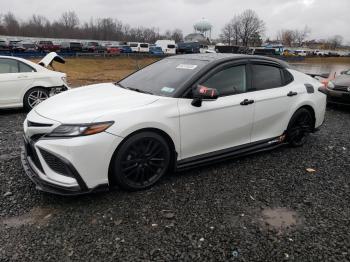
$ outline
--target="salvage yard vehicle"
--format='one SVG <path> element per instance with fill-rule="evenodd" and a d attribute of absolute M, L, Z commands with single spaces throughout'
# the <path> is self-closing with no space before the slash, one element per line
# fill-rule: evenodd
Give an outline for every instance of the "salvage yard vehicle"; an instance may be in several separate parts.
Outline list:
<path fill-rule="evenodd" d="M 67 91 L 52 97 L 35 107 L 28 115 L 24 122 L 25 148 L 22 154 L 22 163 L 27 174 L 36 184 L 38 189 L 57 194 L 69 195 L 80 194 L 112 188 L 116 185 L 127 190 L 139 190 L 149 188 L 168 172 L 185 169 L 229 158 L 277 148 L 286 144 L 296 147 L 304 145 L 309 134 L 321 126 L 324 120 L 326 105 L 326 96 L 318 90 L 322 84 L 309 76 L 291 69 L 285 62 L 267 57 L 226 54 L 193 54 L 167 57 L 144 68 L 115 83 L 98 84 Z"/>
<path fill-rule="evenodd" d="M 60 47 L 61 51 L 70 52 L 82 52 L 82 44 L 79 42 L 62 42 L 60 45 Z"/>
<path fill-rule="evenodd" d="M 350 105 L 350 70 L 341 73 L 341 75 L 337 76 L 335 79 L 331 80 L 326 83 L 325 93 L 327 94 L 327 102 L 331 104 Z"/>
<path fill-rule="evenodd" d="M 176 44 L 174 40 L 157 40 L 155 43 L 155 45 L 161 47 L 161 48 L 165 55 L 166 54 L 176 54 Z"/>
<path fill-rule="evenodd" d="M 36 43 L 37 49 L 40 52 L 53 52 L 61 50 L 59 45 L 55 45 L 52 41 L 39 41 Z"/>
<path fill-rule="evenodd" d="M 48 65 L 52 65 L 53 61 L 64 63 L 64 59 L 53 52 L 47 55 L 37 64 L 24 59 L 11 56 L 0 56 L 0 108 L 18 108 L 23 107 L 28 111 L 41 102 L 51 96 L 60 92 L 67 90 L 68 86 L 66 80 L 66 74 L 47 69 Z"/>
<path fill-rule="evenodd" d="M 87 42 L 83 43 L 82 51 L 84 52 L 99 53 L 105 53 L 107 51 L 106 47 L 105 47 L 101 45 L 97 42 L 93 42 L 93 41 L 91 42 Z"/>

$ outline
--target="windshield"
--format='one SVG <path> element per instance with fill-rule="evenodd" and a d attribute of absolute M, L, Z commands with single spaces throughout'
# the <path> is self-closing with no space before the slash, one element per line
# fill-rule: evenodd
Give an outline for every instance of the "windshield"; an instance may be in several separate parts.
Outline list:
<path fill-rule="evenodd" d="M 185 81 L 187 81 L 196 73 L 207 64 L 207 61 L 187 59 L 167 58 L 152 64 L 138 71 L 119 82 L 120 86 L 126 88 L 137 89 L 142 92 L 163 96 L 172 97 L 176 90 L 182 86 Z"/>

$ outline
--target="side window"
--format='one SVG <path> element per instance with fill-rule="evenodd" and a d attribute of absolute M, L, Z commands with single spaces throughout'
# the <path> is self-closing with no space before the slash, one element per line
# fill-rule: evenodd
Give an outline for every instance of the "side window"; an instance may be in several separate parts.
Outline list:
<path fill-rule="evenodd" d="M 236 66 L 224 69 L 216 73 L 204 82 L 200 84 L 210 88 L 215 88 L 218 92 L 219 96 L 225 96 L 242 93 L 246 92 L 246 73 L 245 64 L 240 66 Z"/>
<path fill-rule="evenodd" d="M 293 75 L 287 70 L 285 69 L 283 69 L 284 81 L 284 85 L 286 85 L 294 81 Z"/>
<path fill-rule="evenodd" d="M 0 59 L 0 74 L 7 73 L 18 73 L 18 64 L 16 60 L 12 59 Z"/>
<path fill-rule="evenodd" d="M 31 72 L 35 72 L 35 70 L 31 67 L 21 62 L 17 62 L 19 63 L 19 71 L 22 73 Z"/>
<path fill-rule="evenodd" d="M 263 90 L 283 86 L 281 74 L 281 70 L 277 67 L 266 65 L 261 65 L 253 64 L 252 67 L 252 90 Z"/>

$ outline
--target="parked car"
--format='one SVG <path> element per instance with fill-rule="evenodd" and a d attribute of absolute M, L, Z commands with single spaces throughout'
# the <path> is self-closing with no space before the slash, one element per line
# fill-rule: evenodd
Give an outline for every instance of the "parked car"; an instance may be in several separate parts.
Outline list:
<path fill-rule="evenodd" d="M 68 52 L 82 52 L 82 44 L 79 42 L 62 42 L 60 45 L 60 47 L 61 51 Z"/>
<path fill-rule="evenodd" d="M 129 42 L 128 45 L 131 49 L 133 53 L 134 52 L 138 52 L 138 49 L 139 43 L 135 42 Z"/>
<path fill-rule="evenodd" d="M 8 44 L 10 50 L 13 51 L 15 51 L 16 47 L 18 47 L 20 42 L 22 41 L 20 40 L 10 40 L 9 42 L 9 46 Z"/>
<path fill-rule="evenodd" d="M 157 46 L 153 46 L 149 48 L 149 53 L 155 55 L 164 55 L 164 53 L 161 47 Z"/>
<path fill-rule="evenodd" d="M 335 79 L 328 81 L 326 85 L 325 92 L 327 95 L 327 102 L 331 104 L 339 104 L 350 105 L 350 70 L 342 71 L 341 75 L 337 76 Z"/>
<path fill-rule="evenodd" d="M 55 52 L 60 50 L 60 46 L 59 45 L 55 45 L 52 41 L 38 41 L 36 45 L 37 45 L 37 50 L 40 52 Z"/>
<path fill-rule="evenodd" d="M 177 53 L 181 54 L 185 54 L 200 53 L 200 44 L 197 42 L 181 42 L 183 43 L 178 43 L 177 49 Z"/>
<path fill-rule="evenodd" d="M 291 69 L 282 61 L 258 56 L 215 54 L 194 54 L 196 55 L 169 56 L 134 73 L 117 83 L 108 83 L 93 85 L 64 92 L 43 102 L 30 112 L 24 122 L 25 150 L 22 155 L 22 161 L 25 171 L 37 185 L 38 189 L 58 194 L 72 195 L 107 189 L 117 185 L 128 190 L 141 190 L 153 185 L 168 172 L 184 169 L 227 158 L 273 149 L 286 144 L 297 147 L 305 144 L 309 133 L 320 127 L 324 120 L 326 105 L 326 96 L 318 90 L 320 83 L 311 77 Z"/>
<path fill-rule="evenodd" d="M 95 53 L 93 52 L 100 53 L 105 53 L 107 51 L 106 47 L 105 47 L 101 45 L 97 42 L 86 42 L 82 44 L 84 45 L 83 46 L 82 51 L 84 52 L 88 52 Z"/>
<path fill-rule="evenodd" d="M 26 49 L 21 42 L 15 42 L 17 43 L 12 43 L 11 47 L 11 51 L 16 52 L 25 52 L 26 50 Z"/>
<path fill-rule="evenodd" d="M 37 64 L 24 59 L 11 56 L 0 56 L 0 108 L 14 108 L 23 107 L 28 111 L 41 102 L 51 96 L 55 94 L 68 89 L 68 86 L 66 80 L 66 74 L 47 69 L 47 67 L 55 61 L 62 63 L 64 63 L 64 59 L 52 51 Z"/>
<path fill-rule="evenodd" d="M 118 46 L 117 46 L 110 45 L 106 47 L 107 49 L 107 53 L 112 54 L 120 54 L 121 52 L 121 51 Z"/>
<path fill-rule="evenodd" d="M 118 46 L 118 48 L 119 48 L 121 53 L 132 53 L 133 52 L 130 46 L 126 45 L 121 45 L 123 46 Z"/>
<path fill-rule="evenodd" d="M 176 54 L 176 44 L 174 40 L 157 40 L 155 44 L 157 46 L 161 47 L 162 50 L 164 54 Z"/>
<path fill-rule="evenodd" d="M 0 39 L 0 51 L 7 51 L 11 50 L 9 48 L 9 46 L 6 40 L 4 40 Z"/>
<path fill-rule="evenodd" d="M 24 52 L 33 52 L 37 51 L 37 48 L 35 44 L 28 42 L 21 42 L 22 47 L 25 49 Z"/>
<path fill-rule="evenodd" d="M 138 43 L 138 51 L 136 52 L 143 53 L 149 53 L 150 49 L 149 48 L 149 44 L 147 43 Z"/>

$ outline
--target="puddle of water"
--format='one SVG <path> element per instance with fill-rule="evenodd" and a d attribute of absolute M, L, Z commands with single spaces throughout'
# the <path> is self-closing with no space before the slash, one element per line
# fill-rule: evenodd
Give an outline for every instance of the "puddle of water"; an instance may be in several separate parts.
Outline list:
<path fill-rule="evenodd" d="M 3 218 L 5 219 L 0 220 L 0 225 L 4 225 L 8 227 L 15 228 L 22 227 L 20 226 L 35 225 L 39 225 L 43 226 L 48 225 L 49 222 L 53 215 L 57 213 L 57 209 L 45 208 L 36 207 L 34 208 L 33 208 L 27 213 L 23 215 L 15 217 Z"/>
<path fill-rule="evenodd" d="M 334 75 L 332 74 L 336 73 L 338 75 L 343 71 L 350 69 L 350 64 L 334 63 L 289 63 L 298 70 L 305 73 L 319 74 L 323 74 L 325 73 Z"/>
<path fill-rule="evenodd" d="M 262 211 L 262 222 L 269 227 L 273 228 L 277 230 L 281 230 L 290 228 L 290 227 L 298 225 L 300 220 L 298 217 L 298 215 L 295 211 L 284 208 L 267 208 Z"/>

